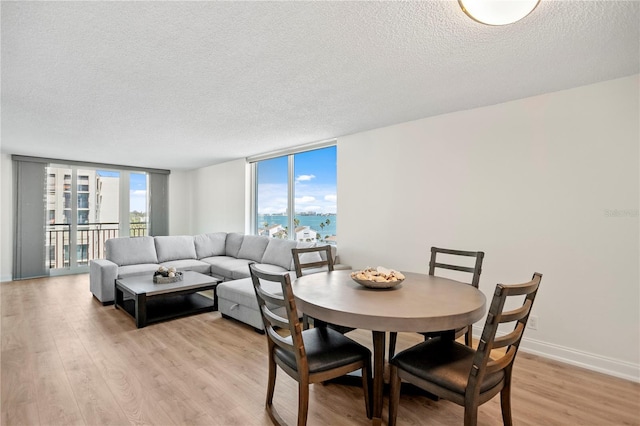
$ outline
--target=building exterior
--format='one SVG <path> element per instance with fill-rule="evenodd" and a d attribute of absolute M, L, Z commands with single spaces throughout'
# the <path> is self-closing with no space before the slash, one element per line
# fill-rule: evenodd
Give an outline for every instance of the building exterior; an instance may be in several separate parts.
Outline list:
<path fill-rule="evenodd" d="M 47 265 L 50 269 L 68 268 L 72 265 L 85 267 L 91 259 L 102 253 L 105 239 L 118 236 L 119 222 L 119 178 L 115 176 L 102 176 L 95 170 L 76 170 L 75 188 L 72 169 L 61 167 L 47 167 L 47 189 L 46 204 L 45 245 Z"/>

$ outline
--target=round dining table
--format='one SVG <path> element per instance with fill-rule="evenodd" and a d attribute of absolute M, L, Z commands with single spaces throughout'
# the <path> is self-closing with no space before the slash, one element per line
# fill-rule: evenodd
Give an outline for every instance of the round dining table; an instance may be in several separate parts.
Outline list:
<path fill-rule="evenodd" d="M 298 278 L 291 284 L 298 309 L 309 316 L 330 323 L 372 331 L 373 339 L 373 391 L 372 400 L 373 425 L 381 425 L 383 400 L 384 376 L 385 332 L 419 332 L 455 330 L 474 323 L 484 317 L 486 301 L 484 294 L 473 286 L 450 279 L 420 273 L 404 273 L 405 281 L 391 288 L 379 289 L 366 287 L 352 280 L 350 270 L 335 270 L 337 271 L 315 273 Z M 454 332 L 444 334 L 454 339 Z"/>

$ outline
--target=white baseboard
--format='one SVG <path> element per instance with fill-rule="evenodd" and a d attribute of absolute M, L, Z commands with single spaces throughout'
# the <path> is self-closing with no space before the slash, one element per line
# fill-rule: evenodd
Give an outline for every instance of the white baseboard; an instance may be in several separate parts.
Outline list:
<path fill-rule="evenodd" d="M 611 358 L 574 349 L 525 337 L 524 336 L 519 347 L 521 351 L 562 362 L 605 374 L 636 382 L 640 382 L 640 364 L 636 364 L 629 362 Z M 483 331 L 480 327 L 474 327 L 474 335 L 479 337 Z"/>
<path fill-rule="evenodd" d="M 4 275 L 0 276 L 0 282 L 5 282 L 12 281 L 12 275 Z"/>

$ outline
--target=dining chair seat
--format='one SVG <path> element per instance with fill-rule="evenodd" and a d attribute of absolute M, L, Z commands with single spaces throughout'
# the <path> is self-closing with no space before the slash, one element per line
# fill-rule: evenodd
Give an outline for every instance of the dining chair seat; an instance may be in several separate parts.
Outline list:
<path fill-rule="evenodd" d="M 458 394 L 464 394 L 468 384 L 469 375 L 476 351 L 468 346 L 459 344 L 452 340 L 440 337 L 435 337 L 412 347 L 398 354 L 391 360 L 391 364 L 396 366 L 423 380 L 436 384 Z M 500 370 L 486 375 L 480 386 L 480 393 L 484 392 L 499 384 L 504 378 L 504 371 Z"/>
<path fill-rule="evenodd" d="M 337 331 L 327 327 L 321 327 L 317 328 L 311 328 L 302 332 L 302 336 L 307 357 L 309 373 L 311 374 L 334 369 L 346 364 L 355 363 L 361 360 L 365 357 L 370 358 L 371 352 L 366 348 L 350 339 Z M 274 353 L 279 359 L 292 369 L 297 371 L 296 361 L 294 353 L 283 349 L 279 347 L 275 347 Z M 291 341 L 290 337 L 286 340 Z"/>

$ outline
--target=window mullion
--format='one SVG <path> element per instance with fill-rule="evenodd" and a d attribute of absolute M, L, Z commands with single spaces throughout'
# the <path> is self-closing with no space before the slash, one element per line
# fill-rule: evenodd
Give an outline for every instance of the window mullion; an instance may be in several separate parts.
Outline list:
<path fill-rule="evenodd" d="M 290 239 L 296 240 L 295 239 L 296 232 L 295 227 L 295 178 L 294 155 L 292 154 L 288 156 L 288 215 L 289 227 L 290 231 L 288 237 Z"/>
<path fill-rule="evenodd" d="M 78 171 L 77 167 L 71 167 L 71 188 L 70 195 L 71 219 L 69 239 L 68 247 L 69 253 L 69 269 L 73 271 L 77 266 L 77 252 L 78 218 L 78 193 L 77 189 L 78 181 Z"/>
<path fill-rule="evenodd" d="M 129 216 L 130 206 L 130 175 L 129 171 L 121 171 L 120 175 L 119 186 L 119 236 L 124 237 L 130 236 L 130 220 Z"/>
<path fill-rule="evenodd" d="M 258 222 L 258 194 L 257 171 L 257 163 L 250 163 L 250 167 L 251 197 L 252 197 L 250 205 L 250 216 L 252 219 L 250 224 L 250 228 L 249 232 L 253 235 L 257 234 L 260 226 Z"/>

